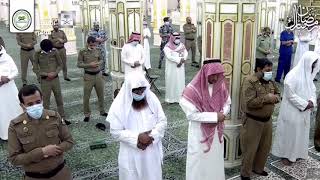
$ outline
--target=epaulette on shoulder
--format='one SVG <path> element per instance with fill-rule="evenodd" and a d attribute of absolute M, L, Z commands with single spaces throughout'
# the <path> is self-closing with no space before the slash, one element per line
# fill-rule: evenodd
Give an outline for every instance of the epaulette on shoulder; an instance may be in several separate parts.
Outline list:
<path fill-rule="evenodd" d="M 25 113 L 24 113 L 20 115 L 19 116 L 12 120 L 11 119 L 11 123 L 14 125 L 17 124 L 22 123 L 25 118 L 22 117 L 25 116 Z"/>

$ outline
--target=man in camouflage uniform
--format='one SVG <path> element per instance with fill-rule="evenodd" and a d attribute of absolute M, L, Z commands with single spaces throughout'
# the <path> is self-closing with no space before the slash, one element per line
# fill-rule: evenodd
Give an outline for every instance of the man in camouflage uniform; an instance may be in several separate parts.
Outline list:
<path fill-rule="evenodd" d="M 160 57 L 159 64 L 158 68 L 161 69 L 163 58 L 164 60 L 165 55 L 163 50 L 168 41 L 170 36 L 173 32 L 173 28 L 171 24 L 170 23 L 170 18 L 168 17 L 166 17 L 162 20 L 164 21 L 164 25 L 161 26 L 159 30 L 159 33 L 161 38 L 160 53 Z"/>
<path fill-rule="evenodd" d="M 50 36 L 49 34 L 49 38 L 52 42 L 55 49 L 56 48 L 58 50 L 59 56 L 60 56 L 62 61 L 62 65 L 64 80 L 68 81 L 72 81 L 71 80 L 67 75 L 67 61 L 66 50 L 64 46 L 64 44 L 68 41 L 65 33 L 63 30 L 59 30 L 59 26 L 58 21 L 54 21 L 53 24 L 53 29 L 55 30 L 52 30 Z"/>
<path fill-rule="evenodd" d="M 96 49 L 96 42 L 95 37 L 89 36 L 87 40 L 87 47 L 81 50 L 80 51 L 78 57 L 78 62 L 77 64 L 78 68 L 83 68 L 84 70 L 84 88 L 83 101 L 84 113 L 85 119 L 84 117 L 84 122 L 88 122 L 90 120 L 91 110 L 90 112 L 89 102 L 92 89 L 95 88 L 98 99 L 100 115 L 105 116 L 109 115 L 105 112 L 104 107 L 104 80 L 102 77 L 101 71 L 102 57 L 100 50 Z"/>
<path fill-rule="evenodd" d="M 10 122 L 8 137 L 8 160 L 15 166 L 22 166 L 24 172 L 24 180 L 37 180 L 41 179 L 60 180 L 72 180 L 72 173 L 65 163 L 64 154 L 72 148 L 74 144 L 74 141 L 64 121 L 57 112 L 49 110 L 43 108 L 42 101 L 42 94 L 38 87 L 34 85 L 26 85 L 20 90 L 18 95 L 21 105 L 25 112 Z"/>
<path fill-rule="evenodd" d="M 53 45 L 51 41 L 47 39 L 43 39 L 40 44 L 41 49 L 35 53 L 35 58 L 33 66 L 33 70 L 36 74 L 40 82 L 41 87 L 43 94 L 43 103 L 45 109 L 49 109 L 50 105 L 50 101 L 51 93 L 53 92 L 56 102 L 58 111 L 61 117 L 65 119 L 65 116 L 63 104 L 63 100 L 61 90 L 60 83 L 58 75 L 62 68 L 62 61 L 60 57 L 57 49 L 53 49 Z M 70 122 L 65 120 L 67 125 L 71 124 Z"/>
<path fill-rule="evenodd" d="M 94 27 L 88 34 L 88 36 L 91 36 L 96 38 L 97 46 L 97 50 L 98 48 L 101 52 L 102 56 L 102 62 L 101 67 L 102 75 L 104 76 L 108 76 L 105 69 L 106 69 L 106 52 L 105 41 L 108 39 L 105 31 L 104 30 L 100 30 L 99 24 L 98 22 L 94 22 Z"/>
<path fill-rule="evenodd" d="M 191 48 L 192 56 L 192 66 L 199 67 L 199 66 L 195 59 L 196 51 L 196 34 L 197 30 L 195 26 L 192 22 L 192 21 L 191 17 L 187 17 L 186 20 L 187 23 L 183 25 L 184 34 L 185 40 L 185 45 L 188 52 Z"/>
<path fill-rule="evenodd" d="M 23 85 L 24 87 L 27 83 L 27 78 L 26 80 L 29 61 L 30 60 L 32 64 L 34 60 L 34 54 L 35 52 L 34 47 L 37 42 L 36 36 L 35 33 L 17 33 L 16 37 L 17 43 L 20 47 L 21 46 L 20 54 L 21 64 L 21 77 Z"/>

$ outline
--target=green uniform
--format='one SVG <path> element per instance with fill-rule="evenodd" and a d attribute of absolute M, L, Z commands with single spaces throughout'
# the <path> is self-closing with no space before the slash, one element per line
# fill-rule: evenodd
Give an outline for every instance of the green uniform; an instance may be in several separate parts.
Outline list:
<path fill-rule="evenodd" d="M 256 58 L 266 58 L 268 54 L 268 51 L 271 50 L 271 39 L 268 35 L 267 37 L 263 36 L 258 36 L 257 40 L 256 51 Z"/>
<path fill-rule="evenodd" d="M 101 65 L 103 62 L 101 53 L 98 49 L 90 50 L 88 48 L 84 48 L 86 49 L 80 50 L 78 57 L 78 62 L 77 66 L 80 68 L 84 68 L 84 94 L 83 98 L 84 112 L 85 117 L 90 117 L 91 112 L 90 110 L 89 103 L 91 92 L 94 87 L 98 98 L 100 115 L 104 113 L 104 81 L 102 77 L 101 70 Z M 94 68 L 89 65 L 93 62 L 96 62 L 101 64 L 99 66 Z"/>
<path fill-rule="evenodd" d="M 23 84 L 27 84 L 27 78 L 26 80 L 28 67 L 29 60 L 30 60 L 32 64 L 34 60 L 34 55 L 35 51 L 34 50 L 34 46 L 37 42 L 36 36 L 35 33 L 19 33 L 16 35 L 16 39 L 19 46 L 21 46 L 20 56 L 21 62 L 21 76 L 22 82 Z"/>
<path fill-rule="evenodd" d="M 0 35 L 0 45 L 4 47 L 5 49 L 5 44 L 3 39 Z"/>
<path fill-rule="evenodd" d="M 9 161 L 16 166 L 21 166 L 26 173 L 25 180 L 49 179 L 52 180 L 72 180 L 72 175 L 70 169 L 64 164 L 64 154 L 73 147 L 74 141 L 64 121 L 56 111 L 44 110 L 40 120 L 31 119 L 25 112 L 10 122 L 8 134 L 8 147 Z M 44 155 L 42 148 L 48 145 L 57 145 L 62 149 L 63 153 L 54 157 L 52 156 L 48 157 Z M 40 178 L 36 178 L 37 175 Z M 45 177 L 50 176 L 52 177 Z"/>
<path fill-rule="evenodd" d="M 196 49 L 196 26 L 195 28 L 194 24 L 184 24 L 183 28 L 184 32 L 185 40 L 185 46 L 188 52 L 191 48 L 192 56 L 192 62 L 197 62 L 195 61 Z"/>
<path fill-rule="evenodd" d="M 50 102 L 51 92 L 53 92 L 56 101 L 57 107 L 59 114 L 63 117 L 65 117 L 64 109 L 63 105 L 63 101 L 58 73 L 60 72 L 62 68 L 62 64 L 61 59 L 57 50 L 55 49 L 54 49 L 47 53 L 43 51 L 37 51 L 35 54 L 35 58 L 33 67 L 33 71 L 35 72 L 37 76 L 40 80 L 41 88 L 43 95 L 43 104 L 45 109 L 49 109 L 50 105 Z M 51 72 L 55 72 L 57 76 L 53 79 L 48 79 L 48 73 L 50 73 Z"/>
<path fill-rule="evenodd" d="M 241 176 L 249 177 L 252 171 L 260 172 L 264 171 L 265 164 L 271 148 L 272 138 L 272 122 L 271 117 L 273 113 L 275 105 L 272 101 L 267 95 L 270 93 L 277 95 L 281 94 L 273 81 L 262 83 L 259 79 L 257 73 L 250 76 L 245 79 L 243 85 L 241 95 L 241 108 L 243 113 L 244 113 L 242 118 L 243 124 L 240 130 L 240 136 L 241 148 L 243 157 L 241 169 Z"/>
<path fill-rule="evenodd" d="M 52 30 L 50 36 L 49 34 L 49 39 L 52 41 L 53 45 L 58 51 L 62 61 L 63 65 L 63 74 L 64 78 L 67 78 L 67 61 L 66 50 L 64 46 L 64 44 L 68 41 L 66 36 L 64 32 L 65 31 L 59 30 L 56 32 L 57 31 Z M 59 41 L 59 39 L 62 39 L 62 42 Z"/>

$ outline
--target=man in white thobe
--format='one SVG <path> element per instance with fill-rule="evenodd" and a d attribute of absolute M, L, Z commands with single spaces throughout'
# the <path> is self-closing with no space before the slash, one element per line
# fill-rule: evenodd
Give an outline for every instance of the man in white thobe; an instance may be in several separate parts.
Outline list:
<path fill-rule="evenodd" d="M 316 105 L 316 88 L 313 82 L 314 77 L 318 73 L 320 66 L 319 55 L 311 51 L 307 51 L 302 57 L 298 64 L 289 72 L 284 82 L 284 89 L 283 96 L 278 117 L 277 126 L 275 134 L 275 139 L 273 144 L 272 153 L 274 155 L 282 158 L 282 163 L 285 165 L 290 165 L 298 159 L 307 159 L 308 155 L 309 136 L 310 126 L 310 115 L 312 110 Z"/>
<path fill-rule="evenodd" d="M 143 24 L 144 28 L 143 32 L 144 42 L 144 53 L 145 61 L 144 65 L 146 69 L 151 69 L 150 54 L 150 49 L 149 40 L 151 37 L 151 33 L 148 27 L 147 22 L 144 22 Z"/>
<path fill-rule="evenodd" d="M 180 34 L 176 32 L 174 32 L 170 37 L 169 41 L 164 48 L 165 58 L 166 56 L 165 78 L 165 90 L 166 88 L 165 97 L 165 102 L 170 103 L 178 103 L 182 94 L 183 90 L 185 87 L 185 63 L 188 56 L 188 53 L 183 43 L 180 42 Z"/>
<path fill-rule="evenodd" d="M 161 140 L 164 136 L 165 129 L 167 125 L 167 120 L 162 108 L 160 102 L 154 93 L 151 92 L 149 83 L 141 73 L 135 73 L 130 76 L 125 76 L 125 81 L 119 93 L 112 104 L 108 116 L 106 120 L 110 123 L 110 132 L 116 140 L 120 141 L 120 146 L 118 159 L 119 175 L 119 180 L 162 180 L 162 161 L 163 157 L 162 144 Z"/>
<path fill-rule="evenodd" d="M 309 43 L 312 39 L 312 33 L 305 29 L 298 31 L 298 42 L 297 47 L 295 53 L 294 59 L 292 67 L 296 66 L 302 57 L 305 52 L 309 51 Z"/>
<path fill-rule="evenodd" d="M 18 90 L 14 81 L 14 78 L 16 78 L 18 74 L 18 69 L 10 55 L 6 53 L 6 51 L 3 46 L 0 45 L 0 98 L 2 102 L 1 104 L 0 102 L 0 139 L 5 140 L 9 139 L 8 138 L 8 128 L 11 120 L 15 118 L 21 114 L 23 112 L 19 104 L 18 94 Z"/>
<path fill-rule="evenodd" d="M 231 100 L 225 83 L 224 70 L 219 60 L 205 60 L 202 68 L 191 82 L 185 89 L 182 97 L 180 101 L 180 105 L 185 113 L 188 120 L 189 120 L 188 139 L 187 161 L 186 164 L 186 180 L 225 180 L 224 165 L 224 150 L 223 133 L 225 116 L 229 113 L 230 109 Z"/>
<path fill-rule="evenodd" d="M 143 65 L 145 61 L 144 52 L 143 46 L 140 43 L 141 38 L 141 34 L 137 32 L 132 32 L 132 33 L 127 43 L 122 47 L 121 58 L 122 61 L 124 65 L 124 70 L 125 76 L 133 72 L 138 72 L 143 74 L 144 73 L 143 69 Z"/>

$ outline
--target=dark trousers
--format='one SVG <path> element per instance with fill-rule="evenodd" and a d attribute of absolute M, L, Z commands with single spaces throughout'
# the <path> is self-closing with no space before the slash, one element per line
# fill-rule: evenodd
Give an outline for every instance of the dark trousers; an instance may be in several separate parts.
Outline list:
<path fill-rule="evenodd" d="M 168 42 L 162 41 L 161 40 L 160 51 L 160 56 L 159 63 L 159 67 L 161 67 L 164 57 L 165 57 L 164 48 L 167 43 Z"/>
<path fill-rule="evenodd" d="M 282 76 L 282 74 L 284 74 L 283 79 L 284 79 L 287 74 L 290 70 L 291 64 L 292 53 L 282 53 L 284 54 L 280 54 L 278 65 L 277 74 L 275 79 L 276 81 L 280 81 Z"/>

